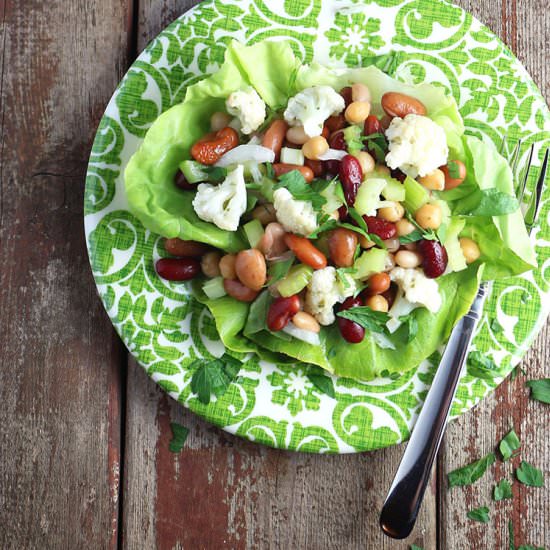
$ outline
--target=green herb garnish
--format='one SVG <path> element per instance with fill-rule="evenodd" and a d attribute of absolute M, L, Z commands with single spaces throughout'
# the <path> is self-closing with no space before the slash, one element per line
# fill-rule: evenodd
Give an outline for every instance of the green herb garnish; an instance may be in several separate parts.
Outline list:
<path fill-rule="evenodd" d="M 280 176 L 278 182 L 275 186 L 275 189 L 285 188 L 292 194 L 295 199 L 300 200 L 309 201 L 315 210 L 319 210 L 326 202 L 325 198 L 314 190 L 306 181 L 302 174 L 297 170 L 293 170 Z"/>
<path fill-rule="evenodd" d="M 207 166 L 202 166 L 201 168 L 205 173 L 209 175 L 211 180 L 217 180 L 222 181 L 227 175 L 227 170 L 225 167 Z"/>
<path fill-rule="evenodd" d="M 169 450 L 174 453 L 178 453 L 181 451 L 189 433 L 189 429 L 185 427 L 178 423 L 172 422 L 170 425 L 172 432 L 173 437 L 169 444 Z"/>
<path fill-rule="evenodd" d="M 416 336 L 418 332 L 418 323 L 415 316 L 413 314 L 409 314 L 405 316 L 399 317 L 399 321 L 403 323 L 406 328 L 406 343 L 409 344 Z"/>
<path fill-rule="evenodd" d="M 275 179 L 275 174 L 274 169 L 272 163 L 268 162 L 266 162 L 265 165 L 266 172 L 266 176 L 271 179 Z"/>
<path fill-rule="evenodd" d="M 519 450 L 521 444 L 519 439 L 513 428 L 501 441 L 499 444 L 499 449 L 502 455 L 504 461 L 508 460 L 513 456 L 515 452 Z"/>
<path fill-rule="evenodd" d="M 485 506 L 478 508 L 472 510 L 467 513 L 467 517 L 472 520 L 484 523 L 488 523 L 490 519 L 489 516 L 489 508 Z"/>
<path fill-rule="evenodd" d="M 333 381 L 330 377 L 324 374 L 320 368 L 316 368 L 310 367 L 307 373 L 307 377 L 312 383 L 320 392 L 325 394 L 332 398 L 336 397 L 335 396 L 335 391 Z"/>
<path fill-rule="evenodd" d="M 472 376 L 485 379 L 491 379 L 498 374 L 499 369 L 492 359 L 491 359 L 486 355 L 479 351 L 475 351 L 468 354 L 467 365 L 467 372 Z"/>
<path fill-rule="evenodd" d="M 355 322 L 372 332 L 383 333 L 387 332 L 386 324 L 389 319 L 389 314 L 382 312 L 373 310 L 367 306 L 357 306 L 337 313 L 338 316 Z"/>
<path fill-rule="evenodd" d="M 386 138 L 384 134 L 380 132 L 374 133 L 364 137 L 363 140 L 366 146 L 367 150 L 373 152 L 378 162 L 381 163 L 384 161 L 386 154 L 388 150 L 388 144 Z"/>
<path fill-rule="evenodd" d="M 493 492 L 493 500 L 498 501 L 512 498 L 512 487 L 509 481 L 505 479 L 503 479 L 494 487 Z"/>
<path fill-rule="evenodd" d="M 531 388 L 530 398 L 539 401 L 543 403 L 550 404 L 550 377 L 545 379 L 533 380 L 526 381 L 526 385 Z"/>
<path fill-rule="evenodd" d="M 496 458 L 495 454 L 491 452 L 482 458 L 467 465 L 451 472 L 447 475 L 450 488 L 458 486 L 470 485 L 479 479 L 491 465 L 495 462 Z"/>
<path fill-rule="evenodd" d="M 209 404 L 213 393 L 218 398 L 223 395 L 228 388 L 230 384 L 236 377 L 241 367 L 241 362 L 225 353 L 221 358 L 212 360 L 206 360 L 200 359 L 193 362 L 189 367 L 198 366 L 191 379 L 191 388 L 193 392 L 197 394 L 199 401 L 204 404 Z"/>
<path fill-rule="evenodd" d="M 295 259 L 294 255 L 291 255 L 288 259 L 271 262 L 268 269 L 268 284 L 271 285 L 276 283 L 284 278 L 288 273 Z"/>
<path fill-rule="evenodd" d="M 536 487 L 544 487 L 544 477 L 542 471 L 528 463 L 523 460 L 520 465 L 516 470 L 516 476 L 519 481 L 525 485 Z"/>

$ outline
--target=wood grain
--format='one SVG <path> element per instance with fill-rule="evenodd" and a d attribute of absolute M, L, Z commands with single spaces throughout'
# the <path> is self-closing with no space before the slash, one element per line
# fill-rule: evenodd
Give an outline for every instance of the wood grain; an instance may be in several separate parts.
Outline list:
<path fill-rule="evenodd" d="M 82 230 L 83 181 L 92 139 L 106 102 L 126 67 L 128 3 L 121 1 L 4 0 L 0 2 L 1 93 L 0 102 L 0 420 L 0 548 L 104 548 L 117 546 L 120 430 L 119 412 L 121 387 L 119 374 L 121 347 L 100 304 L 90 272 Z"/>

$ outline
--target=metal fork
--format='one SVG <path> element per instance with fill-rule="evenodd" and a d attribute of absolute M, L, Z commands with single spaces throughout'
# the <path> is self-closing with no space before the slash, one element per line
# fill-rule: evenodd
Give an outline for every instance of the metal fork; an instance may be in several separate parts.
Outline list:
<path fill-rule="evenodd" d="M 450 409 L 476 327 L 481 316 L 488 288 L 484 282 L 480 287 L 469 312 L 459 321 L 451 333 L 440 363 L 388 494 L 380 515 L 380 525 L 385 534 L 396 539 L 406 538 L 413 529 L 417 516 L 448 419 Z M 535 190 L 530 197 L 524 217 L 527 228 L 530 233 L 534 227 L 539 213 L 542 193 L 548 167 L 549 151 L 547 148 Z M 534 143 L 530 149 L 528 162 L 523 177 L 518 178 L 518 184 L 515 190 L 518 201 L 522 204 L 532 164 L 534 149 Z M 521 141 L 519 141 L 512 154 L 512 172 L 516 174 L 520 157 Z M 506 138 L 504 138 L 502 146 L 503 152 Z"/>

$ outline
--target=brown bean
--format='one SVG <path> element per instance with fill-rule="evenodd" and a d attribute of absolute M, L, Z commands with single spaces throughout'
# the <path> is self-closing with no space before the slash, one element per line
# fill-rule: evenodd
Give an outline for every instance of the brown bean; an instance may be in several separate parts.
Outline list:
<path fill-rule="evenodd" d="M 210 250 L 208 245 L 196 241 L 188 240 L 183 240 L 176 237 L 176 238 L 165 239 L 164 244 L 165 251 L 174 256 L 181 257 L 200 257 Z"/>
<path fill-rule="evenodd" d="M 323 161 L 309 159 L 305 159 L 305 165 L 311 169 L 314 175 L 314 177 L 322 177 L 325 171 Z"/>
<path fill-rule="evenodd" d="M 341 267 L 349 267 L 353 264 L 354 256 L 358 241 L 357 233 L 345 228 L 339 228 L 331 231 L 328 240 L 329 253 L 330 257 L 336 266 Z"/>
<path fill-rule="evenodd" d="M 264 203 L 256 207 L 252 212 L 252 217 L 258 220 L 261 224 L 265 226 L 272 222 L 274 222 L 277 220 L 275 210 L 273 204 L 269 203 Z"/>
<path fill-rule="evenodd" d="M 462 161 L 456 160 L 450 160 L 447 165 L 440 167 L 440 170 L 443 172 L 445 181 L 445 190 L 449 190 L 454 188 L 458 186 L 463 182 L 466 177 L 467 172 L 466 167 Z M 455 166 L 458 173 L 458 177 L 450 177 L 449 166 L 452 162 Z"/>
<path fill-rule="evenodd" d="M 263 146 L 272 150 L 275 154 L 275 160 L 278 161 L 288 128 L 288 124 L 283 120 L 277 119 L 274 120 L 265 133 L 262 142 Z"/>
<path fill-rule="evenodd" d="M 301 173 L 304 178 L 308 183 L 312 181 L 314 176 L 313 172 L 310 167 L 292 164 L 280 163 L 273 164 L 273 169 L 276 177 L 278 177 L 293 170 L 297 170 Z"/>
<path fill-rule="evenodd" d="M 237 255 L 235 265 L 235 271 L 238 279 L 247 287 L 258 292 L 266 282 L 266 263 L 263 255 L 258 249 L 241 250 Z"/>
<path fill-rule="evenodd" d="M 417 99 L 408 95 L 396 92 L 387 92 L 382 96 L 381 103 L 382 107 L 388 116 L 404 118 L 408 114 L 427 115 L 427 110 L 423 103 Z"/>
<path fill-rule="evenodd" d="M 286 244 L 294 253 L 299 260 L 314 269 L 321 269 L 327 266 L 327 260 L 324 254 L 313 245 L 307 238 L 289 233 L 287 233 L 284 238 Z"/>
<path fill-rule="evenodd" d="M 276 222 L 272 222 L 267 225 L 263 235 L 258 243 L 257 247 L 265 256 L 268 260 L 281 256 L 288 248 L 285 242 L 284 237 L 286 233 L 282 225 Z"/>
<path fill-rule="evenodd" d="M 377 273 L 371 276 L 368 280 L 367 294 L 370 296 L 383 293 L 387 291 L 390 287 L 391 281 L 390 276 L 386 273 Z"/>
<path fill-rule="evenodd" d="M 337 132 L 335 131 L 342 129 L 346 126 L 346 122 L 345 118 L 343 114 L 333 115 L 328 118 L 325 122 L 325 126 L 329 131 L 331 133 Z"/>
<path fill-rule="evenodd" d="M 221 254 L 216 251 L 212 251 L 207 253 L 202 257 L 201 262 L 201 269 L 205 276 L 212 278 L 219 276 L 221 273 L 219 267 L 219 263 L 221 258 Z"/>
<path fill-rule="evenodd" d="M 258 295 L 258 292 L 251 289 L 242 284 L 241 282 L 236 280 L 224 279 L 223 283 L 226 293 L 230 296 L 240 301 L 245 302 L 253 302 Z"/>
<path fill-rule="evenodd" d="M 232 280 L 236 279 L 236 273 L 235 268 L 236 256 L 232 254 L 227 254 L 222 257 L 219 263 L 220 272 L 223 278 Z"/>
<path fill-rule="evenodd" d="M 202 164 L 211 165 L 216 163 L 225 153 L 234 148 L 239 144 L 239 137 L 237 132 L 232 128 L 226 127 L 215 133 L 213 138 L 210 134 L 198 140 L 191 148 L 191 154 L 194 159 Z"/>
<path fill-rule="evenodd" d="M 303 311 L 297 312 L 292 319 L 293 324 L 298 328 L 304 330 L 310 331 L 316 333 L 320 333 L 320 326 L 317 320 L 311 315 Z"/>

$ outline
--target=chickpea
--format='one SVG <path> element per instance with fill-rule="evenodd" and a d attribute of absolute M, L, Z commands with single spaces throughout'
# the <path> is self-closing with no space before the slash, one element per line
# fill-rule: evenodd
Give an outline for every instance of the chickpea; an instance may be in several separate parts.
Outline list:
<path fill-rule="evenodd" d="M 317 136 L 309 139 L 302 147 L 302 151 L 305 157 L 312 160 L 318 160 L 319 156 L 327 152 L 329 148 L 329 144 L 325 138 L 321 136 Z"/>
<path fill-rule="evenodd" d="M 360 151 L 354 155 L 360 163 L 363 175 L 373 172 L 375 168 L 375 161 L 373 157 L 369 153 L 365 151 Z"/>
<path fill-rule="evenodd" d="M 220 270 L 219 265 L 221 257 L 220 253 L 216 251 L 206 253 L 201 260 L 201 269 L 205 276 L 212 278 L 220 276 Z"/>
<path fill-rule="evenodd" d="M 444 190 L 445 186 L 445 175 L 442 170 L 438 168 L 424 176 L 419 178 L 418 180 L 426 189 L 440 191 Z"/>
<path fill-rule="evenodd" d="M 390 206 L 389 206 L 378 209 L 378 217 L 390 222 L 396 222 L 403 218 L 405 211 L 403 206 L 399 202 L 395 202 Z"/>
<path fill-rule="evenodd" d="M 262 288 L 266 281 L 267 274 L 266 262 L 262 253 L 256 249 L 242 250 L 237 254 L 235 264 L 235 270 L 237 277 L 242 284 L 254 291 L 258 291 Z"/>
<path fill-rule="evenodd" d="M 392 238 L 383 241 L 386 247 L 389 252 L 393 253 L 399 250 L 401 244 L 398 238 Z"/>
<path fill-rule="evenodd" d="M 303 126 L 295 126 L 289 128 L 286 133 L 286 137 L 287 141 L 293 144 L 298 145 L 302 145 L 306 143 L 310 138 L 305 132 Z"/>
<path fill-rule="evenodd" d="M 390 170 L 387 166 L 383 165 L 376 165 L 374 171 L 380 173 L 378 174 L 387 175 L 391 175 L 391 171 Z"/>
<path fill-rule="evenodd" d="M 370 297 L 365 302 L 368 307 L 375 311 L 386 312 L 389 310 L 389 305 L 387 299 L 382 296 L 377 294 Z"/>
<path fill-rule="evenodd" d="M 415 252 L 407 250 L 399 250 L 395 255 L 395 261 L 398 266 L 405 268 L 414 268 L 418 267 L 421 263 L 421 259 L 420 255 Z"/>
<path fill-rule="evenodd" d="M 409 235 L 411 233 L 416 229 L 414 225 L 406 218 L 402 218 L 396 222 L 396 228 L 398 237 Z"/>
<path fill-rule="evenodd" d="M 386 273 L 377 273 L 368 278 L 368 286 L 367 291 L 369 295 L 381 294 L 385 292 L 390 288 L 391 282 L 390 276 Z"/>
<path fill-rule="evenodd" d="M 224 112 L 216 112 L 212 114 L 210 121 L 211 130 L 216 132 L 226 127 L 231 123 L 232 117 L 228 114 Z"/>
<path fill-rule="evenodd" d="M 387 272 L 392 270 L 395 266 L 395 255 L 392 253 L 388 253 L 385 259 L 384 264 L 384 272 Z"/>
<path fill-rule="evenodd" d="M 416 212 L 415 215 L 416 222 L 424 229 L 438 229 L 442 222 L 442 214 L 441 207 L 436 204 L 432 204 L 428 203 L 419 208 Z"/>
<path fill-rule="evenodd" d="M 351 86 L 351 93 L 353 102 L 371 102 L 371 93 L 369 89 L 365 84 L 361 83 L 356 83 Z"/>
<path fill-rule="evenodd" d="M 359 243 L 361 247 L 365 249 L 369 249 L 375 246 L 375 243 L 371 241 L 366 237 L 363 235 L 359 235 Z"/>
<path fill-rule="evenodd" d="M 466 237 L 461 237 L 459 241 L 462 252 L 465 258 L 467 265 L 477 260 L 480 256 L 481 252 L 476 242 Z"/>
<path fill-rule="evenodd" d="M 272 222 L 276 222 L 277 220 L 275 210 L 273 204 L 269 203 L 265 203 L 258 206 L 252 211 L 252 218 L 258 220 L 261 224 L 265 226 Z"/>
<path fill-rule="evenodd" d="M 368 101 L 353 101 L 346 109 L 344 114 L 347 121 L 351 124 L 360 124 L 364 122 L 369 115 L 371 106 Z"/>
<path fill-rule="evenodd" d="M 225 279 L 233 280 L 237 278 L 235 268 L 236 256 L 232 254 L 227 254 L 222 257 L 219 262 L 219 268 L 221 276 Z"/>
<path fill-rule="evenodd" d="M 316 333 L 320 333 L 320 326 L 317 320 L 311 315 L 303 311 L 300 311 L 292 317 L 292 321 L 297 328 L 304 330 L 310 331 Z"/>

